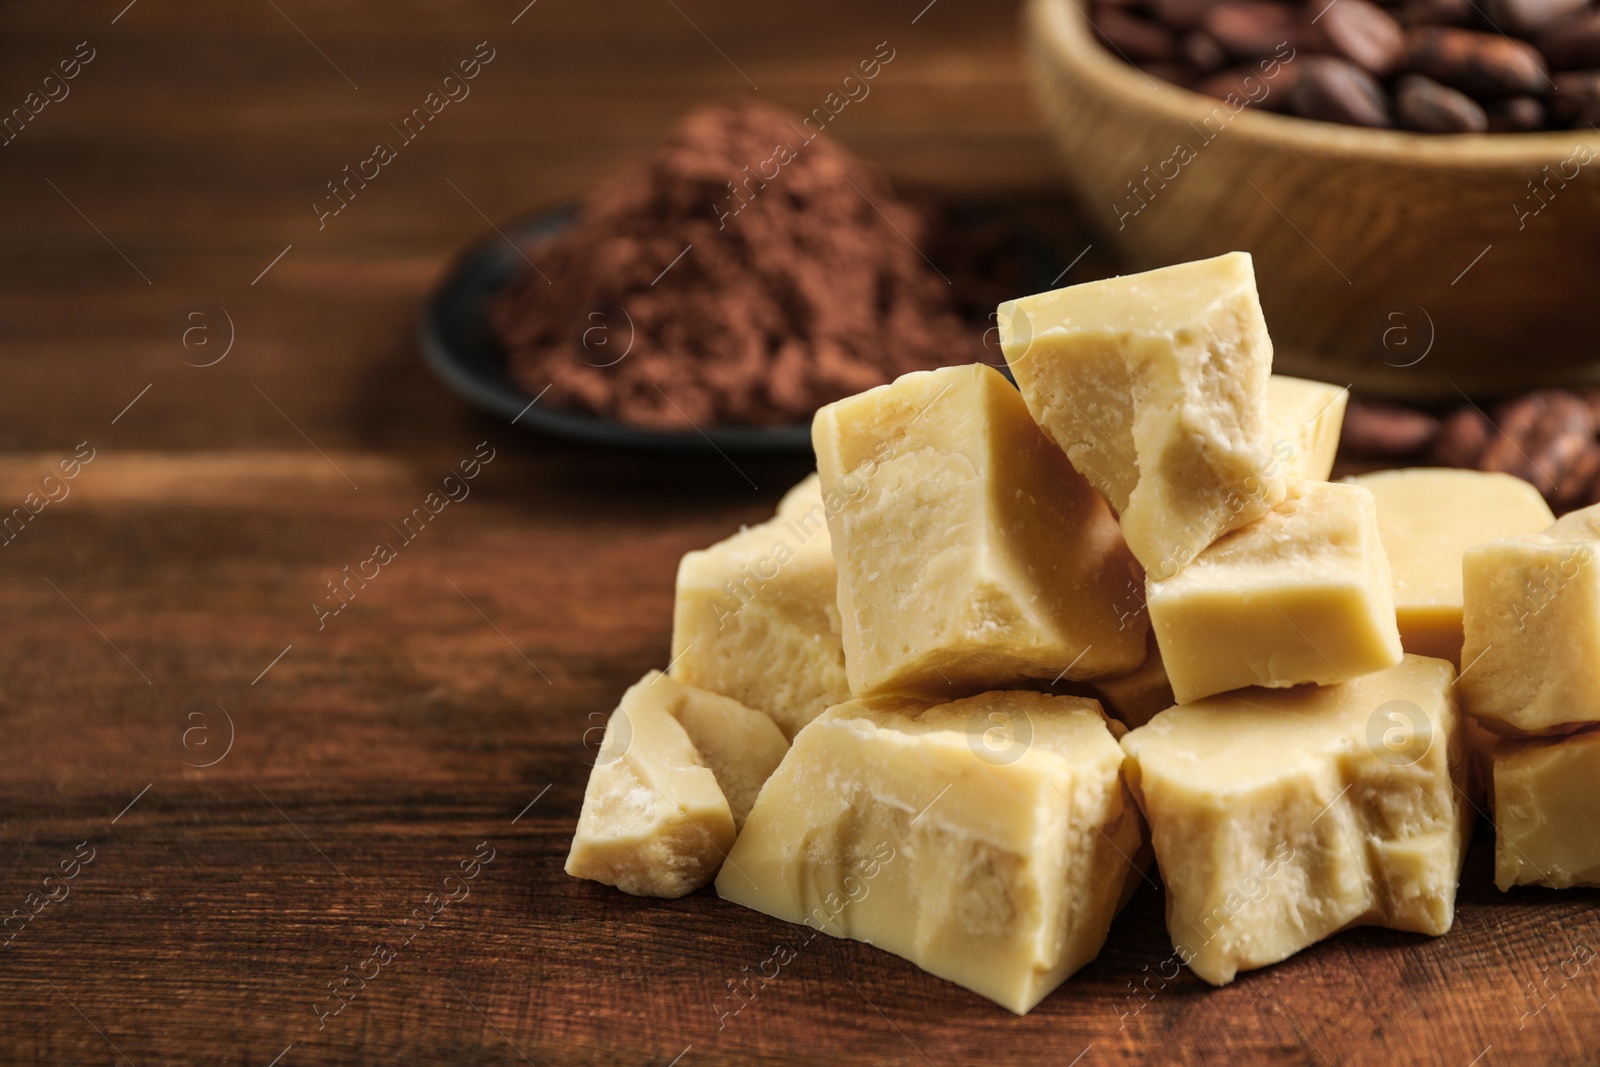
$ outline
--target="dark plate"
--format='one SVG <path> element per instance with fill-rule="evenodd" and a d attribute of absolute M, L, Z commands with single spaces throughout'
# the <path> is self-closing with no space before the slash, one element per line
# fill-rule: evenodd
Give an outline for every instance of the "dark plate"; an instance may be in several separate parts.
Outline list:
<path fill-rule="evenodd" d="M 591 415 L 541 405 L 512 378 L 505 352 L 494 338 L 488 319 L 488 303 L 513 280 L 527 267 L 518 247 L 559 233 L 571 224 L 577 210 L 566 207 L 509 223 L 503 233 L 487 236 L 464 252 L 425 307 L 419 327 L 420 346 L 431 369 L 448 386 L 474 404 L 508 422 L 561 437 L 605 445 L 683 453 L 712 452 L 810 454 L 810 423 L 779 427 L 708 427 L 699 431 L 675 432 L 634 428 Z M 1060 283 L 1063 263 L 1059 251 L 1039 234 L 1014 235 L 1007 248 L 1026 280 L 1021 292 L 1038 292 Z M 987 208 L 969 205 L 960 214 L 975 218 L 987 217 Z M 988 323 L 973 322 L 974 329 L 981 331 Z"/>
<path fill-rule="evenodd" d="M 659 431 L 635 428 L 582 413 L 565 411 L 538 404 L 512 377 L 504 351 L 494 338 L 488 320 L 488 303 L 527 267 L 516 247 L 560 232 L 572 222 L 575 210 L 566 208 L 517 221 L 507 226 L 504 237 L 497 234 L 486 237 L 463 254 L 424 309 L 419 331 L 421 348 L 430 367 L 444 383 L 477 406 L 513 424 L 567 438 L 599 444 L 664 451 L 810 454 L 810 424 L 770 428 L 724 427 L 685 432 Z"/>

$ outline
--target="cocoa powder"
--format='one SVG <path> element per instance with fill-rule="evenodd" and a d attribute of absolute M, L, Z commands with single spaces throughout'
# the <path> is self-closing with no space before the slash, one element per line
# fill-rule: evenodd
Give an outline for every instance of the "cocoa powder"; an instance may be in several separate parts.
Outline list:
<path fill-rule="evenodd" d="M 729 425 L 755 426 L 806 423 L 818 406 L 886 382 L 903 373 L 980 359 L 981 344 L 959 315 L 950 284 L 918 251 L 932 245 L 927 217 L 896 194 L 883 175 L 785 112 L 761 105 L 733 103 L 703 108 L 691 114 L 641 171 L 624 176 L 591 197 L 569 229 L 526 253 L 536 266 L 505 291 L 491 310 L 493 325 L 519 384 L 551 406 L 580 410 L 637 427 L 678 431 Z"/>

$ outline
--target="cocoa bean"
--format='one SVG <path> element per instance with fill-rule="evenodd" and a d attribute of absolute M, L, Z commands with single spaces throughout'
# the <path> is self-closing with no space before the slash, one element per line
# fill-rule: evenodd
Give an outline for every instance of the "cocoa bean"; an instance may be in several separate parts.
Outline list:
<path fill-rule="evenodd" d="M 1138 69 L 1164 81 L 1181 86 L 1188 86 L 1195 79 L 1196 71 L 1185 63 L 1152 62 L 1138 64 Z"/>
<path fill-rule="evenodd" d="M 1208 7 L 1199 24 L 1233 59 L 1252 59 L 1274 55 L 1286 44 L 1299 50 L 1307 46 L 1319 36 L 1297 8 L 1264 0 L 1231 0 Z"/>
<path fill-rule="evenodd" d="M 1486 106 L 1489 130 L 1493 132 L 1528 132 L 1544 129 L 1546 122 L 1546 110 L 1542 101 L 1530 96 L 1517 96 L 1494 101 Z"/>
<path fill-rule="evenodd" d="M 1597 474 L 1593 480 L 1589 483 L 1582 497 L 1576 502 L 1576 506 L 1582 507 L 1591 506 L 1600 502 L 1600 474 Z"/>
<path fill-rule="evenodd" d="M 1558 511 L 1591 505 L 1597 501 L 1596 491 L 1600 489 L 1600 443 L 1591 439 L 1584 442 L 1577 456 L 1573 459 L 1555 492 L 1547 494 L 1552 507 Z"/>
<path fill-rule="evenodd" d="M 1440 421 L 1424 412 L 1406 407 L 1352 398 L 1348 402 L 1341 434 L 1340 449 L 1352 456 L 1368 458 L 1398 459 L 1418 454 L 1426 450 L 1440 434 Z"/>
<path fill-rule="evenodd" d="M 1184 59 L 1202 73 L 1209 73 L 1225 66 L 1227 62 L 1227 56 L 1216 40 L 1202 30 L 1191 30 L 1180 39 L 1179 50 Z"/>
<path fill-rule="evenodd" d="M 1269 77 L 1255 66 L 1229 68 L 1200 77 L 1191 87 L 1196 91 L 1226 102 L 1231 97 L 1247 106 L 1263 110 L 1286 111 L 1290 89 L 1298 77 L 1299 64 L 1280 64 L 1274 77 Z"/>
<path fill-rule="evenodd" d="M 1346 60 L 1329 56 L 1308 56 L 1298 60 L 1299 76 L 1287 95 L 1288 110 L 1302 117 L 1361 126 L 1385 128 L 1394 125 L 1389 110 L 1389 102 L 1380 83 L 1369 73 Z"/>
<path fill-rule="evenodd" d="M 1472 0 L 1408 0 L 1400 5 L 1399 20 L 1407 26 L 1430 25 L 1468 26 L 1473 22 L 1477 12 Z"/>
<path fill-rule="evenodd" d="M 1476 463 L 1479 469 L 1509 473 L 1525 479 L 1547 494 L 1556 492 L 1573 461 L 1594 437 L 1594 419 L 1587 403 L 1575 394 L 1559 390 L 1539 390 L 1505 402 L 1496 408 L 1493 419 L 1497 432 L 1491 435 Z"/>
<path fill-rule="evenodd" d="M 1407 68 L 1475 96 L 1536 95 L 1543 93 L 1548 85 L 1548 72 L 1542 56 L 1532 45 L 1497 34 L 1454 28 L 1426 26 L 1409 30 Z"/>
<path fill-rule="evenodd" d="M 1539 39 L 1538 43 L 1551 68 L 1557 70 L 1568 70 L 1600 67 L 1600 8 L 1596 8 L 1551 27 Z"/>
<path fill-rule="evenodd" d="M 1594 126 L 1600 123 L 1600 71 L 1561 72 L 1553 77 L 1555 87 L 1551 97 L 1551 112 L 1560 120 L 1579 126 Z"/>
<path fill-rule="evenodd" d="M 1177 30 L 1189 30 L 1199 26 L 1205 13 L 1213 4 L 1214 0 L 1148 0 L 1145 6 L 1149 8 L 1158 20 Z"/>
<path fill-rule="evenodd" d="M 1114 8 L 1099 11 L 1094 18 L 1094 27 L 1102 39 L 1116 52 L 1132 63 L 1169 62 L 1178 58 L 1177 45 L 1173 34 L 1165 27 L 1153 21 Z"/>
<path fill-rule="evenodd" d="M 1535 435 L 1526 448 L 1533 463 L 1543 475 L 1553 480 L 1558 489 L 1571 479 L 1574 467 L 1589 446 L 1595 445 L 1595 422 L 1592 410 L 1585 399 L 1567 391 L 1550 391 L 1546 405 L 1537 423 Z"/>
<path fill-rule="evenodd" d="M 1587 7 L 1589 0 L 1484 0 L 1485 15 L 1493 26 L 1502 31 L 1525 36 L 1545 28 Z"/>
<path fill-rule="evenodd" d="M 1487 418 L 1474 408 L 1466 407 L 1453 412 L 1442 422 L 1434 447 L 1433 455 L 1434 461 L 1444 466 L 1475 469 L 1485 446 L 1494 432 Z"/>
<path fill-rule="evenodd" d="M 1406 55 L 1406 32 L 1393 16 L 1368 0 L 1335 0 L 1319 15 L 1318 26 L 1333 52 L 1380 77 L 1388 75 L 1398 67 Z"/>
<path fill-rule="evenodd" d="M 1395 113 L 1400 126 L 1408 129 L 1426 132 L 1449 133 L 1485 132 L 1488 128 L 1488 117 L 1483 107 L 1466 95 L 1421 74 L 1406 74 L 1397 83 L 1395 99 Z"/>

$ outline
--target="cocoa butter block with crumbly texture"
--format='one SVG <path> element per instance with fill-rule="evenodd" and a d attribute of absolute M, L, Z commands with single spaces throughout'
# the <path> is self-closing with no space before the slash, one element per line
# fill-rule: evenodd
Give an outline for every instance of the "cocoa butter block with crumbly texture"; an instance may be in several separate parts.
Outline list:
<path fill-rule="evenodd" d="M 1128 779 L 1149 824 L 1156 858 L 1166 890 L 1168 930 L 1180 959 L 1213 986 L 1229 983 L 1239 971 L 1271 965 L 1348 926 L 1373 925 L 1437 936 L 1450 930 L 1461 865 L 1473 821 L 1465 797 L 1469 763 L 1453 690 L 1454 668 L 1442 660 L 1407 655 L 1401 665 L 1339 685 L 1278 690 L 1248 689 L 1169 709 L 1124 737 Z"/>
<path fill-rule="evenodd" d="M 670 673 L 679 681 L 725 695 L 770 715 L 789 738 L 829 706 L 849 698 L 836 593 L 838 579 L 827 522 L 829 513 L 870 490 L 870 483 L 855 478 L 826 499 L 815 474 L 788 491 L 771 520 L 746 529 L 706 549 L 685 554 L 677 572 Z"/>
<path fill-rule="evenodd" d="M 789 922 L 807 924 L 823 933 L 867 941 L 1021 1015 L 1099 953 L 1115 914 L 1144 872 L 1143 825 L 1121 776 L 1120 725 L 1107 719 L 1093 700 L 1020 691 L 988 693 L 943 704 L 898 696 L 851 701 L 831 709 L 801 732 L 784 762 L 765 787 L 716 884 L 720 896 Z"/>
<path fill-rule="evenodd" d="M 1462 698 L 1465 710 L 1492 731 L 1518 736 L 1566 732 L 1600 720 L 1600 531 L 1600 504 L 1567 514 L 1542 532 L 1494 540 L 1471 548 L 1463 557 L 1463 599 Z"/>
<path fill-rule="evenodd" d="M 1150 617 L 1172 691 L 1180 704 L 1243 686 L 1286 687 L 1309 683 L 1329 685 L 1396 665 L 1402 657 L 1388 562 L 1378 535 L 1375 501 L 1369 491 L 1353 485 L 1301 481 L 1290 484 L 1288 496 L 1260 520 L 1226 535 L 1170 579 L 1149 578 L 1147 592 Z"/>
<path fill-rule="evenodd" d="M 765 715 L 728 698 L 679 683 L 654 670 L 628 690 L 607 723 L 598 758 L 592 770 L 565 869 L 569 875 L 606 883 L 638 896 L 680 897 L 708 883 L 715 875 L 767 779 L 789 748 L 779 728 Z"/>
<path fill-rule="evenodd" d="M 1285 479 L 1325 480 L 1330 476 L 1336 456 L 1349 395 L 1348 388 L 1321 382 L 1274 374 L 1268 380 L 1268 413 L 1273 454 Z"/>
<path fill-rule="evenodd" d="M 1168 577 L 1225 533 L 1261 517 L 1284 496 L 1284 479 L 1273 454 L 1267 390 L 1273 351 L 1258 299 L 1251 256 L 1239 253 L 1060 289 L 1000 304 L 998 318 L 1004 355 L 1035 419 L 1119 513 L 1127 542 L 1137 559 L 1154 575 Z"/>
<path fill-rule="evenodd" d="M 1153 632 L 1147 643 L 1146 661 L 1129 674 L 1090 683 L 1108 713 L 1130 728 L 1142 726 L 1158 713 L 1174 705 L 1176 701 Z"/>
<path fill-rule="evenodd" d="M 1545 740 L 1491 739 L 1484 746 L 1496 836 L 1496 885 L 1503 891 L 1518 885 L 1541 885 L 1557 889 L 1581 886 L 1600 886 L 1600 757 L 1600 730 L 1589 730 L 1569 736 Z"/>
<path fill-rule="evenodd" d="M 838 494 L 843 504 L 827 515 L 839 574 L 837 590 L 848 683 L 856 696 L 910 693 L 947 697 L 1034 680 L 1089 679 L 1127 672 L 1143 660 L 1146 625 L 1137 568 L 1109 508 L 1031 419 L 1019 393 L 999 372 L 981 363 L 905 375 L 896 381 L 824 407 L 816 415 L 812 432 L 824 494 Z M 866 487 L 852 495 L 852 482 Z"/>
<path fill-rule="evenodd" d="M 1345 479 L 1370 490 L 1376 499 L 1379 533 L 1390 563 L 1398 625 L 1406 652 L 1448 659 L 1460 665 L 1463 640 L 1463 557 L 1468 549 L 1491 540 L 1542 531 L 1554 522 L 1554 515 L 1537 489 L 1521 479 L 1504 473 L 1444 468 L 1419 468 L 1376 472 Z"/>

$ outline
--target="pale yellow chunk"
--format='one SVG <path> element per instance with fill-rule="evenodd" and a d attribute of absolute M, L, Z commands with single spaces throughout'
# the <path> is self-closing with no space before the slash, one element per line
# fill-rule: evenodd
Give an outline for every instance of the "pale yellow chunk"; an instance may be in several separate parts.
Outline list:
<path fill-rule="evenodd" d="M 1321 382 L 1274 374 L 1269 377 L 1267 391 L 1268 412 L 1273 454 L 1284 477 L 1289 479 L 1326 480 L 1332 471 L 1338 448 L 1349 392 L 1348 388 Z"/>
<path fill-rule="evenodd" d="M 827 523 L 828 514 L 867 491 L 866 483 L 854 482 L 825 500 L 815 474 L 792 489 L 781 502 L 774 518 L 705 549 L 685 554 L 678 569 L 671 658 L 673 678 L 730 697 L 770 715 L 789 738 L 827 707 L 849 697 L 836 595 L 837 575 Z"/>
<path fill-rule="evenodd" d="M 1034 424 L 1016 390 L 994 368 L 976 364 L 915 373 L 819 410 L 812 431 L 823 489 L 845 499 L 828 517 L 839 574 L 837 590 L 848 682 L 856 696 L 911 692 L 937 696 L 958 695 L 1035 679 L 1085 679 L 1126 672 L 1142 661 L 1146 626 L 1137 567 L 1107 506 Z"/>
<path fill-rule="evenodd" d="M 1107 721 L 1093 700 L 1004 691 L 941 704 L 898 698 L 877 698 L 841 704 L 807 726 L 763 791 L 716 885 L 722 897 L 834 936 L 865 940 L 1022 1014 L 1098 953 L 1116 911 L 1140 873 L 1143 827 L 1119 772 L 1124 758 L 1114 735 L 1122 726 Z"/>
<path fill-rule="evenodd" d="M 1375 505 L 1371 493 L 1357 486 L 1319 482 L 1293 482 L 1287 498 L 1259 521 L 1225 536 L 1171 579 L 1150 578 L 1147 588 L 1150 618 L 1173 691 L 1180 704 L 1243 686 L 1285 687 L 1306 683 L 1333 684 L 1398 664 L 1402 651 L 1395 619 L 1388 564 L 1378 537 Z"/>
<path fill-rule="evenodd" d="M 715 875 L 765 781 L 781 761 L 789 746 L 772 720 L 728 698 L 681 684 L 654 670 L 629 689 L 607 723 L 598 758 L 592 770 L 565 869 L 569 875 L 606 883 L 638 896 L 679 897 L 705 885 Z"/>
<path fill-rule="evenodd" d="M 1566 731 L 1577 725 L 1600 722 L 1600 548 L 1600 504 L 1568 514 L 1542 532 L 1497 540 L 1471 548 L 1463 557 L 1464 670 L 1461 685 L 1463 707 L 1490 728 L 1503 733 L 1538 734 Z"/>
<path fill-rule="evenodd" d="M 1460 665 L 1463 639 L 1462 557 L 1469 548 L 1495 539 L 1542 531 L 1555 520 L 1541 493 L 1524 480 L 1503 473 L 1441 468 L 1421 468 L 1377 472 L 1346 479 L 1371 491 L 1376 501 L 1380 536 L 1390 563 L 1398 624 L 1405 651 L 1448 659 Z"/>
<path fill-rule="evenodd" d="M 1156 714 L 1174 705 L 1176 701 L 1153 632 L 1148 642 L 1146 660 L 1139 668 L 1129 674 L 1092 683 L 1093 688 L 1108 712 L 1129 728 L 1135 728 L 1145 724 Z"/>
<path fill-rule="evenodd" d="M 1491 749 L 1492 799 L 1496 832 L 1496 885 L 1502 890 L 1529 884 L 1560 888 L 1600 885 L 1600 732 L 1590 731 L 1559 739 L 1535 741 L 1498 740 Z"/>
<path fill-rule="evenodd" d="M 1127 774 L 1147 818 L 1167 897 L 1168 929 L 1180 958 L 1204 980 L 1220 986 L 1240 972 L 1273 964 L 1346 927 L 1368 924 L 1440 936 L 1452 925 L 1457 884 L 1471 821 L 1463 796 L 1468 764 L 1452 687 L 1455 671 L 1443 660 L 1407 656 L 1402 665 L 1337 686 L 1241 691 L 1165 711 L 1121 741 L 1130 758 Z"/>
<path fill-rule="evenodd" d="M 1273 351 L 1259 303 L 1250 255 L 1237 252 L 1211 259 L 1060 289 L 1004 303 L 998 312 L 1003 352 L 1035 419 L 1121 515 L 1124 534 L 1135 556 L 1153 574 L 1168 577 L 1221 535 L 1259 517 L 1284 496 L 1284 482 L 1272 446 L 1266 393 Z"/>

